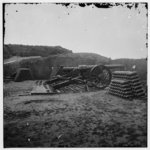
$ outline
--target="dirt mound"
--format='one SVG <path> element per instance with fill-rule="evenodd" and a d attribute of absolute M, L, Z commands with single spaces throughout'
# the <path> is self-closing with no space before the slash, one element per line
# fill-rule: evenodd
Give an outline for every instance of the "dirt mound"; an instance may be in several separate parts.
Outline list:
<path fill-rule="evenodd" d="M 9 63 L 4 64 L 4 76 L 8 76 L 13 74 L 13 73 L 17 71 L 18 68 L 30 68 L 33 73 L 34 80 L 35 79 L 49 79 L 50 77 L 51 70 L 50 67 L 55 66 L 53 67 L 62 65 L 65 66 L 71 66 L 86 65 L 90 65 L 101 64 L 99 63 L 105 64 L 109 62 L 109 59 L 105 57 L 96 54 L 90 53 L 69 53 L 71 54 L 66 54 L 52 55 L 47 57 L 33 58 L 32 57 L 28 59 L 21 59 L 20 61 L 16 61 Z"/>
<path fill-rule="evenodd" d="M 62 54 L 54 56 L 50 56 L 46 58 L 45 57 L 45 61 L 49 64 L 53 66 L 61 66 L 59 65 L 67 66 L 71 66 L 86 65 L 104 64 L 109 63 L 110 60 L 106 57 L 96 54 L 92 53 L 72 53 L 68 54 Z"/>
<path fill-rule="evenodd" d="M 26 57 L 33 56 L 40 56 L 45 57 L 49 55 L 55 55 L 64 53 L 64 54 L 68 53 L 72 53 L 72 51 L 64 48 L 60 46 L 38 46 L 20 45 L 10 44 L 6 44 L 8 45 L 4 45 L 3 52 L 4 59 L 11 58 L 9 57 L 16 56 Z"/>

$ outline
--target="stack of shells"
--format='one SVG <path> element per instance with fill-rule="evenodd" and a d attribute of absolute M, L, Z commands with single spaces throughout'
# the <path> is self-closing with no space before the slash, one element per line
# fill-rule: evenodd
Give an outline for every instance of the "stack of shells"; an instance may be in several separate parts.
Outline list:
<path fill-rule="evenodd" d="M 108 91 L 110 94 L 118 96 L 124 98 L 128 98 L 141 97 L 145 96 L 145 93 L 139 78 L 137 74 L 137 72 L 133 71 L 117 71 L 113 72 L 112 76 L 112 80 L 109 87 L 109 91 Z"/>

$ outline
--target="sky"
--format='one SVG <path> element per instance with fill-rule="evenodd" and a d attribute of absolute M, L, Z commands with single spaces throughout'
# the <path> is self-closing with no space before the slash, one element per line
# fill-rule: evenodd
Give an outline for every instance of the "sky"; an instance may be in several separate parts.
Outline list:
<path fill-rule="evenodd" d="M 143 4 L 139 4 L 137 9 L 133 8 L 129 9 L 125 5 L 121 6 L 115 6 L 106 9 L 102 8 L 98 8 L 93 5 L 82 7 L 76 4 L 72 4 L 67 7 L 62 5 L 58 5 L 51 3 L 43 3 L 39 4 L 9 4 L 5 5 L 5 31 L 4 44 L 16 44 L 33 45 L 58 46 L 58 45 L 73 51 L 74 52 L 83 52 L 96 53 L 113 59 L 118 58 L 143 58 L 147 57 L 148 50 L 146 47 L 146 33 L 148 32 L 147 21 L 148 21 L 146 16 L 147 10 Z"/>

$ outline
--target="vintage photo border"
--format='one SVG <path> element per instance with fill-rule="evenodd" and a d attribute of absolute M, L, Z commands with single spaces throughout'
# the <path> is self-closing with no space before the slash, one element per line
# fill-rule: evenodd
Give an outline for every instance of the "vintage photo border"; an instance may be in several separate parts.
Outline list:
<path fill-rule="evenodd" d="M 111 1 L 113 0 L 107 1 L 106 0 L 100 1 L 95 1 L 81 0 L 83 1 L 76 0 L 72 1 L 60 0 L 62 1 L 56 0 L 30 0 L 32 1 L 28 0 L 24 1 L 24 0 L 3 0 L 0 2 L 1 8 L 0 7 L 1 11 L 0 15 L 1 21 L 1 31 L 0 29 L 1 37 L 3 38 L 0 38 L 1 42 L 0 40 L 1 51 L 0 56 L 1 63 L 0 68 L 1 74 L 0 83 L 1 87 L 0 102 L 0 123 L 0 148 L 3 149 L 4 147 L 4 139 L 3 141 L 4 136 L 3 123 L 4 125 L 3 116 L 3 53 L 4 35 L 4 23 L 3 25 L 4 20 L 4 16 L 3 3 L 44 3 L 53 3 L 58 2 L 63 3 L 63 2 L 67 3 L 74 2 L 93 2 L 120 2 L 118 3 L 125 2 L 147 2 L 148 4 L 148 11 L 149 9 L 149 4 L 150 4 L 148 0 L 142 1 L 134 1 L 136 0 L 129 1 L 121 0 L 123 1 L 117 0 L 119 1 Z M 148 100 L 147 109 L 147 115 L 148 115 L 147 119 L 148 135 L 147 140 L 147 144 L 148 144 L 146 149 L 148 148 L 150 148 L 150 135 L 149 131 L 150 123 L 149 124 L 150 118 L 150 113 L 149 108 L 150 110 L 149 94 L 150 90 L 148 85 L 148 96 L 147 102 Z M 148 84 L 149 85 L 150 80 L 149 82 L 150 72 L 149 74 L 150 65 L 149 58 L 148 60 L 148 75 L 147 73 Z M 149 20 L 149 10 L 148 13 L 148 25 L 150 25 Z M 100 148 L 101 149 L 114 149 L 112 148 Z M 148 46 L 148 59 L 149 57 L 149 48 Z M 148 27 L 148 35 L 150 35 L 149 32 L 150 32 Z M 136 149 L 134 148 L 126 148 L 129 149 Z M 145 149 L 146 148 L 139 148 L 141 149 Z M 149 37 L 148 39 L 148 44 L 149 42 Z M 31 148 L 34 149 L 38 149 L 36 148 Z M 89 149 L 93 149 L 93 148 L 88 148 Z M 99 149 L 98 148 L 94 148 L 95 149 Z M 122 149 L 124 148 L 120 148 L 118 149 Z M 17 148 L 20 149 L 22 148 Z M 52 149 L 54 148 L 49 148 Z M 26 149 L 25 147 L 24 149 Z M 41 147 L 40 149 L 42 149 Z M 61 149 L 60 147 L 59 149 Z M 71 149 L 70 147 L 69 149 Z M 79 147 L 78 149 L 80 149 Z M 86 149 L 85 147 L 84 149 Z M 137 149 L 139 149 L 138 147 Z"/>

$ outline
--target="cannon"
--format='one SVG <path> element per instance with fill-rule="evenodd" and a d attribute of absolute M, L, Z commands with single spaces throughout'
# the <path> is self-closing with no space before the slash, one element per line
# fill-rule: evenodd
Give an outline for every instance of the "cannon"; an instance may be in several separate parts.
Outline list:
<path fill-rule="evenodd" d="M 109 68 L 103 65 L 81 65 L 77 67 L 65 67 L 61 66 L 56 74 L 56 78 L 54 80 L 52 79 L 51 81 L 57 80 L 65 79 L 67 78 L 74 79 L 74 81 L 79 82 L 92 83 L 94 86 L 94 83 L 97 87 L 102 88 L 104 88 L 109 85 L 109 84 L 111 80 L 111 72 Z"/>
<path fill-rule="evenodd" d="M 80 92 L 81 91 L 86 91 L 96 90 L 104 89 L 110 84 L 112 76 L 110 68 L 111 69 L 117 68 L 119 67 L 123 67 L 119 65 L 80 65 L 76 67 L 68 67 L 60 66 L 57 71 L 51 70 L 55 72 L 55 73 L 51 79 L 46 81 L 42 82 L 43 83 L 37 86 L 41 87 L 42 85 L 41 91 L 45 91 L 43 90 L 46 86 L 45 92 L 43 93 L 62 93 L 65 91 L 70 91 L 70 90 L 74 92 L 76 91 Z M 42 93 L 40 91 L 34 92 L 33 90 L 32 94 Z"/>

